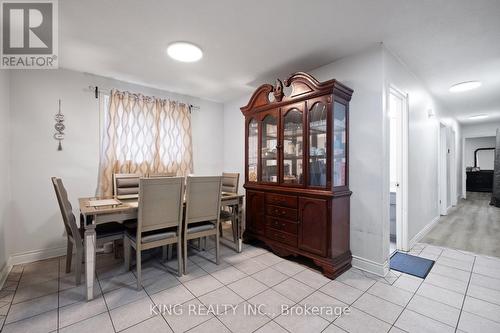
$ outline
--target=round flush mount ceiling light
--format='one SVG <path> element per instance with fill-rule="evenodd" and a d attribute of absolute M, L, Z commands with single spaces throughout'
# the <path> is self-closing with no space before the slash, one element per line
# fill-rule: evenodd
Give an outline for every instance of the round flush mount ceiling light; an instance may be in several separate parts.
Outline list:
<path fill-rule="evenodd" d="M 183 62 L 194 62 L 199 61 L 203 57 L 203 53 L 201 49 L 197 46 L 191 43 L 187 42 L 175 42 L 170 44 L 167 48 L 167 53 L 172 59 Z"/>
<path fill-rule="evenodd" d="M 488 118 L 488 115 L 486 114 L 477 114 L 479 115 L 474 115 L 469 117 L 469 119 L 474 120 L 483 119 Z"/>
<path fill-rule="evenodd" d="M 449 89 L 450 92 L 454 93 L 458 92 L 462 92 L 471 90 L 479 88 L 482 84 L 480 81 L 466 81 L 468 82 L 463 82 L 452 85 Z"/>

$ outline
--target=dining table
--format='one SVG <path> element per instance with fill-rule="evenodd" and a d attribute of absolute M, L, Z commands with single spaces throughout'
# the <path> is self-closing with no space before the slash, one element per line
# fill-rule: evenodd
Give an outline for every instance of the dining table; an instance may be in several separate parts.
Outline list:
<path fill-rule="evenodd" d="M 86 295 L 88 302 L 94 298 L 94 284 L 96 260 L 96 233 L 95 229 L 96 225 L 114 222 L 122 222 L 133 219 L 137 219 L 138 215 L 138 198 L 120 199 L 113 197 L 94 197 L 79 198 L 79 207 L 84 230 L 85 266 Z M 221 197 L 221 207 L 231 207 L 235 213 L 236 231 L 236 237 L 232 241 L 224 237 L 220 237 L 220 242 L 238 252 L 242 252 L 243 215 L 242 211 L 243 207 L 244 195 L 226 192 L 222 192 Z"/>

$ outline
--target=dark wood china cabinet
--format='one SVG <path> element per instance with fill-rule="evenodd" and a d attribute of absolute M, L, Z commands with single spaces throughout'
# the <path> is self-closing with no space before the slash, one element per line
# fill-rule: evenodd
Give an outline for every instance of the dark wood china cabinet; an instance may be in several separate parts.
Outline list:
<path fill-rule="evenodd" d="M 265 84 L 259 87 L 252 96 L 248 104 L 240 109 L 245 117 L 245 151 L 246 227 L 244 235 L 245 241 L 261 240 L 280 256 L 297 255 L 308 257 L 321 267 L 324 275 L 334 278 L 351 267 L 351 254 L 349 246 L 349 216 L 351 192 L 348 185 L 348 117 L 349 103 L 353 90 L 335 80 L 319 82 L 309 74 L 297 72 L 284 81 L 284 86 L 292 88 L 289 96 L 284 95 L 282 82 L 278 79 L 275 85 Z"/>

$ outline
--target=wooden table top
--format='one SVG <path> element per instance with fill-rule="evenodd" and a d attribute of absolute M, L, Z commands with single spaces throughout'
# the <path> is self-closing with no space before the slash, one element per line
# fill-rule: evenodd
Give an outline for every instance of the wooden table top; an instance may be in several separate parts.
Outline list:
<path fill-rule="evenodd" d="M 138 199 L 117 199 L 113 197 L 89 197 L 79 198 L 79 206 L 81 214 L 86 215 L 95 215 L 117 213 L 124 213 L 133 211 L 138 209 Z M 107 199 L 114 199 L 120 204 L 114 205 L 98 206 L 98 207 L 90 205 L 90 201 L 101 200 L 105 200 Z M 235 193 L 223 192 L 221 198 L 221 203 L 244 197 L 244 195 Z"/>

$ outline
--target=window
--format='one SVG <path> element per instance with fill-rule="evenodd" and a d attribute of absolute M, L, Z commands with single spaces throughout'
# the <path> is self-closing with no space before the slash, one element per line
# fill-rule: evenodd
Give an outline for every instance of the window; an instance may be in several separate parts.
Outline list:
<path fill-rule="evenodd" d="M 186 175 L 192 172 L 191 120 L 188 106 L 178 102 L 112 90 L 111 96 L 102 96 L 101 105 L 102 124 L 101 129 L 101 135 L 100 172 L 98 193 L 102 195 L 112 195 L 112 177 L 114 173 L 136 173 L 140 174 L 174 172 L 178 175 Z"/>

